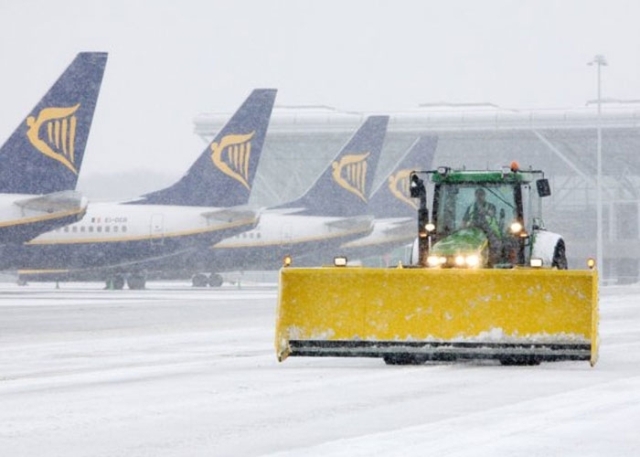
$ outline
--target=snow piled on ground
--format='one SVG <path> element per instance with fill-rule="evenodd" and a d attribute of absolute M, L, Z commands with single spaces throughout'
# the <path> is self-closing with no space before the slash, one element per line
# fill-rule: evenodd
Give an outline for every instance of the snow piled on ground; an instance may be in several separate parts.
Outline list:
<path fill-rule="evenodd" d="M 217 290 L 195 290 L 172 283 L 152 284 L 144 291 L 105 291 L 98 285 L 28 286 L 0 285 L 0 399 L 0 451 L 7 456 L 326 456 L 516 456 L 525 455 L 564 456 L 640 456 L 640 318 L 640 286 L 605 287 L 601 294 L 601 352 L 598 364 L 592 369 L 587 362 L 548 363 L 532 367 L 503 367 L 491 362 L 413 366 L 387 366 L 378 359 L 292 358 L 278 364 L 274 347 L 274 317 L 277 293 L 274 286 L 227 287 Z"/>

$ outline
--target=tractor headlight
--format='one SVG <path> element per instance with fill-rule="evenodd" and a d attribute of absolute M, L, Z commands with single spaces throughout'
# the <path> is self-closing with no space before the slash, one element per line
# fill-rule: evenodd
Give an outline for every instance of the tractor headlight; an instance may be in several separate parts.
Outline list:
<path fill-rule="evenodd" d="M 474 268 L 480 265 L 481 260 L 479 255 L 475 254 L 471 254 L 469 255 L 459 255 L 455 256 L 453 260 L 456 267 L 467 267 Z"/>
<path fill-rule="evenodd" d="M 480 257 L 477 255 L 470 255 L 466 257 L 465 261 L 467 266 L 470 267 L 476 267 L 480 265 Z"/>
<path fill-rule="evenodd" d="M 513 221 L 515 222 L 512 222 L 509 228 L 512 235 L 517 236 L 524 238 L 528 237 L 528 235 L 521 222 L 517 221 Z"/>
<path fill-rule="evenodd" d="M 446 263 L 446 258 L 440 256 L 432 255 L 427 257 L 427 265 L 430 267 L 436 267 L 440 266 L 445 263 Z"/>
<path fill-rule="evenodd" d="M 519 221 L 515 221 L 511 223 L 510 228 L 510 232 L 515 235 L 519 234 L 522 232 L 523 228 L 522 224 Z"/>
<path fill-rule="evenodd" d="M 470 255 L 458 255 L 454 257 L 454 263 L 456 267 L 477 267 L 480 263 L 480 259 L 479 255 L 472 254 Z"/>
<path fill-rule="evenodd" d="M 431 232 L 435 231 L 435 225 L 432 223 L 430 222 L 425 225 L 425 229 L 427 232 Z"/>

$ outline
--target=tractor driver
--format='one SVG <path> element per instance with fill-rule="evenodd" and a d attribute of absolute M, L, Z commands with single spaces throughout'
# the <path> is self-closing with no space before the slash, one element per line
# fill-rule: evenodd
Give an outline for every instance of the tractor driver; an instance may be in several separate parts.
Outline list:
<path fill-rule="evenodd" d="M 498 228 L 496 216 L 496 207 L 491 203 L 486 201 L 486 191 L 482 188 L 475 189 L 475 200 L 473 204 L 468 207 L 463 217 L 463 226 L 466 227 L 476 224 L 477 225 L 485 222 L 492 228 L 494 228 L 492 222 L 495 222 L 495 226 L 496 232 L 498 232 Z"/>
<path fill-rule="evenodd" d="M 486 200 L 486 190 L 478 187 L 475 191 L 475 201 L 467 209 L 463 217 L 462 224 L 463 227 L 470 227 L 474 226 L 482 229 L 485 233 L 489 242 L 491 263 L 495 263 L 498 259 L 501 248 L 501 233 L 498 221 L 496 215 L 496 206 Z"/>

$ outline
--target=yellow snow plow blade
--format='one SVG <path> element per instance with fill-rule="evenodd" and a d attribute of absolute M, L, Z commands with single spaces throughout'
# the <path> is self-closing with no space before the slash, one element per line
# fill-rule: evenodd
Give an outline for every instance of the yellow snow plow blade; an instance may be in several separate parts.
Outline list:
<path fill-rule="evenodd" d="M 595 365 L 598 354 L 598 280 L 596 270 L 514 269 L 451 269 L 325 267 L 321 268 L 283 268 L 280 272 L 279 297 L 276 331 L 276 352 L 280 362 L 289 356 L 330 356 L 383 357 L 387 363 L 418 363 L 432 360 L 495 359 L 507 364 L 534 364 L 543 361 L 586 360 Z"/>

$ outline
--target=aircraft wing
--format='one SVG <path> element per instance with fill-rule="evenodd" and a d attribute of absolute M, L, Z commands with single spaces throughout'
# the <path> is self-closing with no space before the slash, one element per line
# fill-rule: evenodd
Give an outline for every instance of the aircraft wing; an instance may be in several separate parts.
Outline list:
<path fill-rule="evenodd" d="M 358 229 L 361 227 L 367 228 L 368 227 L 372 227 L 373 217 L 368 215 L 366 216 L 361 216 L 341 218 L 335 220 L 329 221 L 325 223 L 329 228 L 339 230 L 351 230 Z"/>
<path fill-rule="evenodd" d="M 252 219 L 258 220 L 259 215 L 258 211 L 244 208 L 220 208 L 220 209 L 203 213 L 202 216 L 208 219 L 212 219 L 218 221 L 233 223 L 234 222 L 244 221 Z"/>
<path fill-rule="evenodd" d="M 81 210 L 86 209 L 88 202 L 87 198 L 78 192 L 70 190 L 66 191 L 57 192 L 15 201 L 14 204 L 24 209 L 42 212 L 50 213 Z"/>
<path fill-rule="evenodd" d="M 409 219 L 402 221 L 394 222 L 388 225 L 383 229 L 383 233 L 390 236 L 394 236 L 408 234 L 412 236 L 417 236 L 418 231 L 414 220 Z"/>
<path fill-rule="evenodd" d="M 292 214 L 298 213 L 303 211 L 306 209 L 303 207 L 279 208 L 275 207 L 277 208 L 268 208 L 264 210 L 264 213 L 277 214 L 281 215 Z"/>

